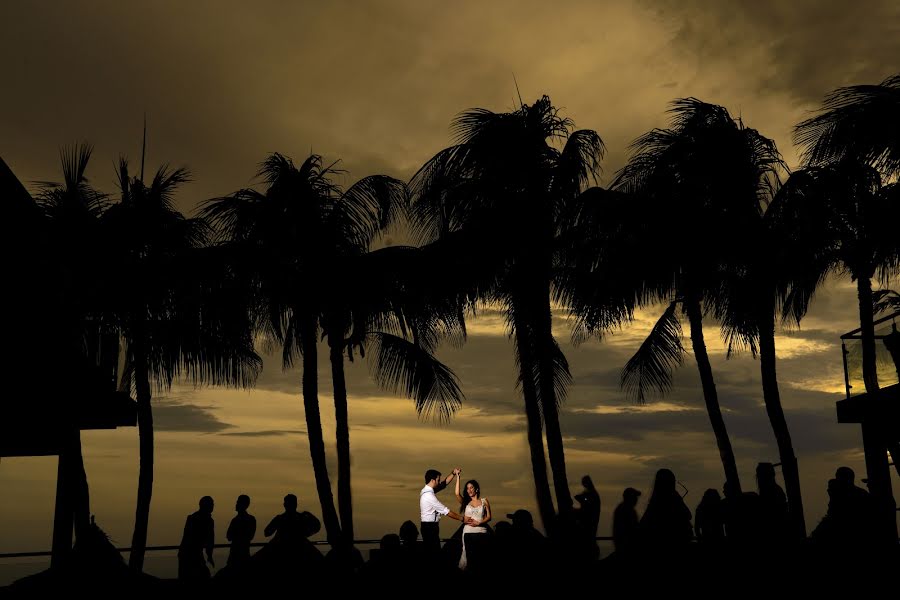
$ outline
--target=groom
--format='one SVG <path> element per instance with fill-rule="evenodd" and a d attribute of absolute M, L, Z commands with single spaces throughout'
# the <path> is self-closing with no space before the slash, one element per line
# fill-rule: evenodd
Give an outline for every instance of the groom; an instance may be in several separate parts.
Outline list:
<path fill-rule="evenodd" d="M 440 549 L 439 521 L 441 516 L 445 515 L 462 522 L 464 518 L 459 514 L 452 511 L 438 500 L 435 494 L 444 488 L 453 480 L 454 476 L 459 476 L 461 469 L 457 467 L 443 481 L 439 471 L 432 469 L 427 470 L 424 477 L 426 484 L 420 493 L 421 530 L 425 552 L 429 554 L 439 553 Z"/>

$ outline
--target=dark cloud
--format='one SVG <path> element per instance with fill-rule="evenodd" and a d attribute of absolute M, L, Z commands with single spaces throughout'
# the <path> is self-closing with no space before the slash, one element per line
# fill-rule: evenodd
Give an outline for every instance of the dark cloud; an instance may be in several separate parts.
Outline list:
<path fill-rule="evenodd" d="M 698 62 L 731 65 L 736 69 L 735 78 L 762 94 L 772 93 L 785 94 L 803 104 L 818 104 L 827 92 L 838 86 L 880 82 L 899 67 L 895 58 L 900 55 L 900 4 L 892 0 L 871 0 L 863 4 L 809 0 L 782 2 L 778 0 L 740 0 L 729 2 L 708 2 L 701 0 L 670 0 L 661 2 L 655 1 L 644 4 L 678 29 L 673 42 L 694 57 Z"/>
<path fill-rule="evenodd" d="M 153 408 L 154 430 L 159 431 L 184 432 L 218 433 L 235 426 L 220 420 L 213 414 L 214 406 L 200 406 L 189 404 L 174 400 L 159 399 L 154 401 Z"/>
<path fill-rule="evenodd" d="M 244 437 L 274 437 L 288 435 L 306 435 L 306 430 L 263 430 L 259 431 L 222 432 L 217 435 Z"/>

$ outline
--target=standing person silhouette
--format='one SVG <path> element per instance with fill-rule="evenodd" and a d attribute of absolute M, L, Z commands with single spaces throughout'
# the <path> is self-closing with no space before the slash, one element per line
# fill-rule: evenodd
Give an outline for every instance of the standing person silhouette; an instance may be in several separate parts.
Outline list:
<path fill-rule="evenodd" d="M 205 563 L 215 568 L 213 557 L 214 539 L 214 522 L 211 516 L 214 508 L 213 497 L 205 496 L 199 500 L 199 509 L 187 517 L 181 542 L 178 552 L 178 579 L 186 581 L 202 581 L 210 578 L 210 572 Z M 203 555 L 204 549 L 207 557 L 204 563 Z"/>
<path fill-rule="evenodd" d="M 632 555 L 637 547 L 639 534 L 639 519 L 636 509 L 637 503 L 641 492 L 635 488 L 627 487 L 623 492 L 623 500 L 614 511 L 612 530 L 615 551 L 620 557 Z"/>
<path fill-rule="evenodd" d="M 440 536 L 439 523 L 441 516 L 445 515 L 463 523 L 464 518 L 459 514 L 452 511 L 437 499 L 436 492 L 443 490 L 455 476 L 459 476 L 461 470 L 457 467 L 442 481 L 440 472 L 434 469 L 429 469 L 424 473 L 425 485 L 420 492 L 420 511 L 421 525 L 420 530 L 422 535 L 425 552 L 430 555 L 436 555 L 440 553 Z"/>
<path fill-rule="evenodd" d="M 657 471 L 652 492 L 646 509 L 640 521 L 640 533 L 647 550 L 658 552 L 671 558 L 676 557 L 678 552 L 682 551 L 692 539 L 691 513 L 676 489 L 676 478 L 671 470 L 663 468 Z"/>
<path fill-rule="evenodd" d="M 314 573 L 324 560 L 323 556 L 307 538 L 319 532 L 321 524 L 318 518 L 306 511 L 299 512 L 297 495 L 287 494 L 283 499 L 284 512 L 275 516 L 264 529 L 264 536 L 273 538 L 263 548 L 252 557 L 252 561 L 261 567 L 265 576 L 273 580 L 296 581 L 304 573 Z"/>
<path fill-rule="evenodd" d="M 484 570 L 485 555 L 488 550 L 486 546 L 489 540 L 487 524 L 492 518 L 490 504 L 487 498 L 482 498 L 479 483 L 475 480 L 466 481 L 462 494 L 460 488 L 460 478 L 457 477 L 456 482 L 455 495 L 461 506 L 460 513 L 464 515 L 464 524 L 462 538 L 462 550 L 458 566 L 462 570 L 469 568 L 474 572 L 480 572 Z"/>
<path fill-rule="evenodd" d="M 599 547 L 596 540 L 598 531 L 601 508 L 601 499 L 589 475 L 584 475 L 582 479 L 583 491 L 575 496 L 575 500 L 579 501 L 580 507 L 575 511 L 579 537 L 579 543 L 583 545 L 583 558 L 595 560 L 599 557 Z"/>
<path fill-rule="evenodd" d="M 231 547 L 227 562 L 229 567 L 237 567 L 246 563 L 250 557 L 250 544 L 256 533 L 256 519 L 246 511 L 250 504 L 249 496 L 242 494 L 237 498 L 235 509 L 237 514 L 232 520 L 228 528 L 226 535 L 227 540 L 231 542 Z"/>

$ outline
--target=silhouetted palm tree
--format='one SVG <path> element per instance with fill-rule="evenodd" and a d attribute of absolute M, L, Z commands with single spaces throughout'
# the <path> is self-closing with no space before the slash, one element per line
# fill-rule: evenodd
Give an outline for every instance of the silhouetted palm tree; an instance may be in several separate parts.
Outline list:
<path fill-rule="evenodd" d="M 122 386 L 135 389 L 137 401 L 140 462 L 136 514 L 129 565 L 140 571 L 143 566 L 153 482 L 154 443 L 151 382 L 160 390 L 168 390 L 177 378 L 185 376 L 195 382 L 246 386 L 252 384 L 260 369 L 261 361 L 254 351 L 246 309 L 225 264 L 204 248 L 209 238 L 210 228 L 203 219 L 185 218 L 173 204 L 176 189 L 190 179 L 186 169 L 159 168 L 149 186 L 140 178 L 129 176 L 127 160 L 121 159 L 119 167 L 120 201 L 104 213 L 105 236 L 111 248 L 110 283 L 105 286 L 108 300 L 101 308 L 104 314 L 113 314 L 127 344 L 126 366 Z"/>
<path fill-rule="evenodd" d="M 803 157 L 805 163 L 811 166 L 821 166 L 838 162 L 848 157 L 873 166 L 888 178 L 895 176 L 900 172 L 900 124 L 897 117 L 900 112 L 900 72 L 887 78 L 880 85 L 862 85 L 839 88 L 827 95 L 819 114 L 798 124 L 794 132 L 794 141 L 804 148 Z"/>
<path fill-rule="evenodd" d="M 395 220 L 407 199 L 403 183 L 386 176 L 365 177 L 343 192 L 330 178 L 339 173 L 333 166 L 323 166 L 321 157 L 313 154 L 298 167 L 286 156 L 274 153 L 263 162 L 259 174 L 268 187 L 265 194 L 249 188 L 208 202 L 203 213 L 217 225 L 220 236 L 240 257 L 240 271 L 255 292 L 254 319 L 262 336 L 282 346 L 283 366 L 290 366 L 298 352 L 303 358 L 302 388 L 311 456 L 328 539 L 331 543 L 352 542 L 353 531 L 347 396 L 343 373 L 343 353 L 348 348 L 345 336 L 352 320 L 353 286 L 347 282 L 348 271 L 367 250 L 376 235 Z M 339 472 L 338 497 L 341 519 L 335 509 L 327 467 L 319 408 L 316 355 L 320 329 L 329 339 L 335 402 Z"/>
<path fill-rule="evenodd" d="M 92 334 L 96 323 L 93 319 L 102 272 L 100 267 L 104 253 L 99 220 L 107 205 L 107 197 L 90 185 L 85 173 L 93 150 L 88 143 L 61 148 L 63 183 L 41 182 L 37 199 L 47 223 L 47 247 L 43 256 L 47 263 L 40 266 L 52 270 L 53 292 L 56 301 L 52 303 L 55 314 L 42 316 L 56 325 L 58 330 L 51 332 L 64 370 L 72 368 L 71 377 L 83 376 L 72 365 L 86 366 L 86 338 Z M 59 476 L 62 480 L 61 490 L 72 497 L 72 504 L 62 498 L 58 499 L 54 530 L 54 559 L 58 558 L 61 552 L 71 550 L 73 515 L 60 513 L 74 506 L 74 527 L 77 537 L 84 534 L 90 523 L 89 491 L 83 459 L 80 431 L 77 427 L 64 433 L 66 439 L 60 461 Z"/>
<path fill-rule="evenodd" d="M 517 110 L 501 114 L 478 108 L 462 112 L 453 122 L 456 144 L 438 153 L 419 170 L 410 183 L 413 196 L 413 228 L 424 243 L 465 231 L 470 245 L 461 251 L 476 255 L 496 269 L 496 285 L 481 290 L 481 300 L 502 305 L 510 332 L 515 336 L 515 353 L 524 397 L 528 436 L 539 510 L 546 529 L 551 527 L 555 513 L 549 489 L 543 446 L 542 423 L 546 426 L 547 444 L 560 513 L 572 510 L 558 410 L 570 377 L 567 364 L 553 336 L 551 303 L 558 218 L 566 203 L 576 197 L 592 178 L 596 180 L 604 144 L 593 130 L 572 131 L 572 120 L 561 117 L 546 95 L 532 105 L 522 104 Z M 565 142 L 561 149 L 554 144 Z"/>
<path fill-rule="evenodd" d="M 822 197 L 831 222 L 832 246 L 836 260 L 857 283 L 860 319 L 863 377 L 866 391 L 870 398 L 876 398 L 878 389 L 873 307 L 872 278 L 878 275 L 883 284 L 900 273 L 897 226 L 900 202 L 900 190 L 896 181 L 900 171 L 900 125 L 896 116 L 900 111 L 900 74 L 889 77 L 878 86 L 858 86 L 839 88 L 826 97 L 820 114 L 797 125 L 794 133 L 795 141 L 804 147 L 804 158 L 809 165 L 822 168 L 821 176 L 828 179 Z M 884 530 L 896 542 L 897 532 L 886 454 L 880 451 L 866 451 L 870 490 L 878 500 Z M 863 438 L 876 439 L 877 423 L 863 423 Z"/>
<path fill-rule="evenodd" d="M 671 303 L 621 375 L 623 386 L 636 401 L 643 401 L 649 389 L 665 393 L 670 388 L 672 369 L 682 362 L 681 330 L 676 310 L 679 303 L 689 322 L 692 347 L 697 363 L 708 414 L 717 442 L 727 481 L 740 490 L 740 483 L 733 451 L 722 414 L 703 334 L 704 304 L 707 312 L 715 306 L 719 272 L 723 265 L 734 263 L 739 248 L 732 237 L 746 223 L 759 218 L 766 196 L 771 194 L 773 179 L 782 163 L 773 143 L 733 118 L 723 107 L 688 98 L 675 101 L 670 111 L 673 116 L 673 128 L 648 132 L 632 143 L 636 152 L 617 176 L 612 188 L 639 196 L 647 203 L 646 218 L 651 221 L 646 231 L 648 247 L 656 249 L 657 260 L 669 267 Z"/>
<path fill-rule="evenodd" d="M 328 341 L 334 394 L 338 461 L 338 499 L 342 538 L 345 544 L 352 544 L 354 537 L 347 385 L 344 372 L 344 356 L 353 361 L 354 351 L 365 357 L 367 353 L 375 381 L 381 387 L 414 399 L 418 414 L 447 419 L 461 406 L 462 394 L 455 374 L 433 355 L 440 341 L 447 339 L 462 341 L 464 330 L 452 299 L 442 294 L 438 296 L 427 289 L 429 274 L 442 272 L 438 264 L 425 264 L 424 251 L 416 248 L 389 247 L 364 254 L 332 257 L 335 276 L 323 293 L 322 330 Z M 404 186 L 393 191 L 406 195 Z M 390 202 L 400 202 L 396 195 Z"/>
<path fill-rule="evenodd" d="M 736 347 L 747 347 L 754 356 L 759 353 L 764 402 L 778 446 L 788 500 L 792 536 L 801 539 L 806 536 L 798 464 L 780 398 L 776 372 L 775 315 L 781 312 L 782 320 L 798 324 L 807 311 L 814 293 L 832 271 L 833 264 L 829 253 L 822 251 L 822 234 L 827 232 L 826 215 L 819 205 L 820 183 L 813 173 L 801 170 L 792 174 L 770 199 L 765 198 L 766 210 L 755 219 L 747 219 L 739 235 L 741 239 L 754 241 L 734 253 L 732 262 L 722 265 L 720 292 L 715 304 L 716 317 L 720 319 L 730 355 Z"/>

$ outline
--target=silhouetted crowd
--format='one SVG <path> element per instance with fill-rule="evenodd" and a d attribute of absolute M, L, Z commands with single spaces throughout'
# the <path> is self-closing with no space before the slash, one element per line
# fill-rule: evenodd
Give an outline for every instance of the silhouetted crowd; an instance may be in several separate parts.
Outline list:
<path fill-rule="evenodd" d="M 792 533 L 788 501 L 771 463 L 759 463 L 756 473 L 757 491 L 741 491 L 726 483 L 721 497 L 717 489 L 707 489 L 692 514 L 678 488 L 680 484 L 671 469 L 658 470 L 643 515 L 638 514 L 639 489 L 627 487 L 613 513 L 612 528 L 613 553 L 602 557 L 596 540 L 602 501 L 589 475 L 582 478 L 583 490 L 574 497 L 578 506 L 557 516 L 544 533 L 536 529 L 532 513 L 521 508 L 505 515 L 508 520 L 489 525 L 490 511 L 482 521 L 471 520 L 466 501 L 481 500 L 477 481 L 468 481 L 465 496 L 457 482 L 457 497 L 464 501 L 459 514 L 448 509 L 423 490 L 421 505 L 441 507 L 463 523 L 444 543 L 431 544 L 420 528 L 412 519 L 402 523 L 397 533 L 385 534 L 366 562 L 360 550 L 345 540 L 329 540 L 331 549 L 323 555 L 308 538 L 321 530 L 320 520 L 308 511 L 298 511 L 298 498 L 291 493 L 284 497 L 284 511 L 274 517 L 262 532 L 270 540 L 253 554 L 250 549 L 257 529 L 247 495 L 239 496 L 225 537 L 231 543 L 226 565 L 213 576 L 207 565 L 214 567 L 214 500 L 207 495 L 200 500 L 198 510 L 187 517 L 178 554 L 178 581 L 162 581 L 143 574 L 133 575 L 103 532 L 92 523 L 90 534 L 76 544 L 72 566 L 82 577 L 136 585 L 135 589 L 172 589 L 228 595 L 260 589 L 310 589 L 321 586 L 351 589 L 389 589 L 410 594 L 456 575 L 469 582 L 503 585 L 504 589 L 524 591 L 593 583 L 614 588 L 666 589 L 687 575 L 691 591 L 716 593 L 718 586 L 741 580 L 744 586 L 762 586 L 762 582 L 781 581 L 779 589 L 823 589 L 865 577 L 869 585 L 893 581 L 900 558 L 897 545 L 877 530 L 870 493 L 856 484 L 853 470 L 841 466 L 828 483 L 828 511 L 807 538 Z M 459 471 L 444 479 L 436 470 L 426 471 L 426 490 L 441 491 Z M 11 590 L 35 591 L 46 573 L 16 581 Z M 838 578 L 831 582 L 824 574 Z"/>

